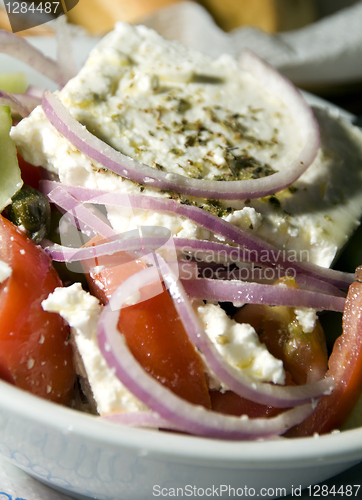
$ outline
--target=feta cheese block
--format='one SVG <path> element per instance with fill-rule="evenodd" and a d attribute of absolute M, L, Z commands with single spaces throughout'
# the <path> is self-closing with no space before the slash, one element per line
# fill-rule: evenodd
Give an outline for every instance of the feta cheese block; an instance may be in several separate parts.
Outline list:
<path fill-rule="evenodd" d="M 228 56 L 213 60 L 178 43 L 164 40 L 155 32 L 144 27 L 118 23 L 114 31 L 108 34 L 91 53 L 83 68 L 58 94 L 62 102 L 75 118 L 92 133 L 119 151 L 154 168 L 194 178 L 228 181 L 262 177 L 283 169 L 300 152 L 301 140 L 298 131 L 298 116 L 292 116 L 287 108 L 252 76 L 239 68 L 237 62 Z M 122 178 L 82 154 L 56 131 L 39 107 L 12 129 L 11 135 L 24 158 L 35 165 L 41 165 L 66 184 L 126 193 L 142 193 L 149 196 L 173 197 L 183 203 L 194 203 L 288 252 L 295 252 L 294 260 L 301 259 L 329 267 L 358 224 L 362 210 L 362 132 L 343 119 L 320 108 L 314 109 L 322 133 L 322 145 L 314 162 L 290 188 L 266 198 L 231 202 L 189 199 L 172 192 L 164 192 Z M 181 216 L 136 210 L 130 214 L 108 205 L 108 217 L 114 229 L 119 233 L 146 225 L 167 226 L 176 237 L 219 240 L 218 236 Z"/>

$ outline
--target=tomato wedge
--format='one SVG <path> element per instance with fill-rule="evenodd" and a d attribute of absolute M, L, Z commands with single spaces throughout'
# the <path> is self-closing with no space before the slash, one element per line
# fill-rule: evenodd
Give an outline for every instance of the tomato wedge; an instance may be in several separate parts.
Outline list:
<path fill-rule="evenodd" d="M 286 410 L 280 408 L 276 408 L 269 406 L 256 403 L 241 397 L 231 391 L 226 391 L 222 393 L 213 389 L 210 393 L 212 410 L 220 413 L 238 416 L 247 415 L 251 418 L 268 418 L 273 417 L 281 413 Z"/>
<path fill-rule="evenodd" d="M 124 336 L 132 353 L 145 370 L 175 393 L 189 402 L 211 408 L 210 398 L 202 361 L 194 346 L 190 341 L 175 308 L 172 299 L 167 291 L 163 287 L 160 293 L 137 304 L 126 307 L 121 310 L 118 327 Z M 108 300 L 113 291 L 129 276 L 144 268 L 145 264 L 138 260 L 131 260 L 125 253 L 118 254 L 121 264 L 116 265 L 115 256 L 111 257 L 109 266 L 105 256 L 93 262 L 98 266 L 95 271 L 91 271 L 87 278 L 92 292 L 104 302 Z"/>
<path fill-rule="evenodd" d="M 27 185 L 39 190 L 39 184 L 41 180 L 41 176 L 40 167 L 35 166 L 27 162 L 18 154 L 18 161 L 21 172 L 21 176 L 25 185 Z"/>
<path fill-rule="evenodd" d="M 335 380 L 336 386 L 331 394 L 322 398 L 313 414 L 301 424 L 288 431 L 287 435 L 291 437 L 308 436 L 317 433 L 322 434 L 340 428 L 347 418 L 357 402 L 362 392 L 362 275 L 362 268 L 358 268 L 356 273 L 357 279 L 349 288 L 343 318 L 343 333 L 336 341 L 329 359 L 329 368 L 325 376 L 331 377 Z"/>
<path fill-rule="evenodd" d="M 233 317 L 238 322 L 251 324 L 259 335 L 260 341 L 266 345 L 270 353 L 283 361 L 284 368 L 291 376 L 293 382 L 298 385 L 315 382 L 323 378 L 327 370 L 328 356 L 324 332 L 318 320 L 312 332 L 306 334 L 297 322 L 293 307 L 249 304 L 242 307 Z M 296 287 L 296 282 L 292 278 L 281 279 L 288 287 Z"/>
<path fill-rule="evenodd" d="M 75 380 L 72 349 L 68 341 L 69 329 L 62 318 L 56 314 L 45 312 L 42 308 L 41 303 L 55 287 L 63 285 L 52 266 L 49 257 L 14 225 L 6 219 L 0 216 L 0 259 L 8 264 L 12 270 L 12 274 L 0 286 L 0 377 L 11 383 L 44 398 L 60 403 L 66 404 L 71 396 Z"/>

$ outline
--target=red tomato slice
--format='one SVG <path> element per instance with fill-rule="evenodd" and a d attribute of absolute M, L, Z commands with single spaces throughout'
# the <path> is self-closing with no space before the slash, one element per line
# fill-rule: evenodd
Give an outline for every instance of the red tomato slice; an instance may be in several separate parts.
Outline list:
<path fill-rule="evenodd" d="M 251 324 L 259 335 L 260 341 L 266 345 L 270 353 L 277 358 L 282 360 L 285 370 L 290 373 L 293 382 L 298 385 L 315 382 L 323 378 L 327 370 L 328 356 L 324 332 L 318 321 L 313 331 L 309 333 L 305 333 L 296 320 L 294 309 L 286 306 L 276 306 L 249 304 L 242 307 L 233 317 L 238 322 Z M 286 278 L 282 280 L 288 287 L 298 287 L 294 280 Z"/>
<path fill-rule="evenodd" d="M 345 421 L 360 397 L 362 389 L 362 282 L 356 281 L 349 287 L 343 318 L 343 333 L 336 341 L 329 359 L 329 369 L 325 376 L 334 378 L 337 385 L 330 395 L 322 397 L 314 413 L 301 424 L 290 430 L 287 435 L 291 437 L 308 436 L 316 433 L 323 434 L 339 428 Z M 362 267 L 357 273 L 357 279 L 362 279 Z"/>
<path fill-rule="evenodd" d="M 119 329 L 125 337 L 132 353 L 145 370 L 179 396 L 192 403 L 210 407 L 210 400 L 202 362 L 193 345 L 189 340 L 174 306 L 173 302 L 168 292 L 164 292 L 138 304 L 122 310 L 120 316 L 118 325 Z"/>
<path fill-rule="evenodd" d="M 18 154 L 18 159 L 19 165 L 21 172 L 21 176 L 25 185 L 27 185 L 39 190 L 39 184 L 41 177 L 40 167 L 37 167 L 27 162 Z"/>
<path fill-rule="evenodd" d="M 0 285 L 0 376 L 11 383 L 44 398 L 64 404 L 68 402 L 75 382 L 75 373 L 71 346 L 68 342 L 69 328 L 58 314 L 45 312 L 40 303 L 58 286 L 63 286 L 52 265 L 48 256 L 9 221 L 0 216 L 0 258 L 12 268 L 12 275 Z"/>
<path fill-rule="evenodd" d="M 135 357 L 145 370 L 178 395 L 190 402 L 210 408 L 210 399 L 202 361 L 186 333 L 174 306 L 173 302 L 167 291 L 163 289 L 160 294 L 134 305 L 123 308 L 121 312 L 118 325 L 119 329 L 125 337 L 129 348 Z M 136 260 L 116 265 L 113 256 L 108 267 L 106 258 L 97 259 L 96 265 L 106 266 L 97 272 L 92 272 L 88 277 L 91 289 L 102 301 L 107 301 L 112 293 L 126 278 L 145 267 L 141 261 Z M 122 262 L 130 259 L 125 253 L 119 256 Z"/>
<path fill-rule="evenodd" d="M 291 375 L 293 381 L 298 385 L 314 382 L 323 378 L 327 370 L 327 351 L 324 333 L 322 328 L 318 322 L 314 330 L 309 335 L 303 332 L 296 326 L 294 332 L 290 325 L 295 325 L 295 318 L 291 308 L 280 306 L 273 307 L 266 305 L 262 305 L 248 304 L 238 311 L 234 317 L 238 322 L 251 324 L 259 334 L 260 341 L 266 345 L 270 353 L 283 361 L 284 367 Z"/>
<path fill-rule="evenodd" d="M 210 392 L 212 410 L 217 412 L 236 416 L 247 415 L 251 418 L 264 418 L 273 417 L 286 410 L 277 408 L 256 403 L 241 397 L 231 391 L 227 391 L 223 393 L 214 390 Z"/>

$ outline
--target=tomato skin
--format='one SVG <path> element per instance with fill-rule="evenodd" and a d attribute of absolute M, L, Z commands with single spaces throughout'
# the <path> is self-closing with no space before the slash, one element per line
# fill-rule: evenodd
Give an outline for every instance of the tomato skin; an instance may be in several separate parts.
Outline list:
<path fill-rule="evenodd" d="M 234 319 L 238 322 L 251 324 L 259 335 L 259 339 L 267 346 L 269 352 L 275 357 L 283 361 L 284 368 L 291 376 L 293 382 L 298 385 L 310 383 L 323 379 L 327 369 L 328 354 L 324 332 L 318 320 L 312 332 L 306 333 L 298 322 L 293 308 L 284 306 L 275 306 L 252 304 L 247 304 L 234 315 Z M 283 277 L 275 282 L 274 286 L 281 284 L 290 288 L 299 288 L 295 280 L 289 277 Z"/>
<path fill-rule="evenodd" d="M 112 255 L 108 255 L 90 258 L 82 261 L 82 265 L 91 294 L 97 297 L 100 302 L 104 305 L 108 302 L 110 298 L 124 280 L 141 270 L 146 268 L 146 264 L 141 259 L 135 258 L 125 252 L 118 252 Z M 141 288 L 141 298 L 144 300 L 155 295 L 155 287 L 158 286 L 154 283 Z M 102 236 L 95 236 L 84 246 L 89 247 L 94 247 L 107 241 Z M 157 289 L 156 293 L 162 290 L 160 283 Z M 94 268 L 101 268 L 101 271 L 94 272 Z"/>
<path fill-rule="evenodd" d="M 147 372 L 179 396 L 194 404 L 200 404 L 210 409 L 210 401 L 202 363 L 192 343 L 190 342 L 176 311 L 172 299 L 166 290 L 154 297 L 133 306 L 128 307 L 122 310 L 119 318 L 118 327 L 126 339 L 128 346 L 135 357 Z"/>
<path fill-rule="evenodd" d="M 210 408 L 211 404 L 203 364 L 200 357 L 188 337 L 169 294 L 164 288 L 160 288 L 160 293 L 153 295 L 151 286 L 141 291 L 141 298 L 143 293 L 144 300 L 134 305 L 122 308 L 119 319 L 118 328 L 124 336 L 133 355 L 146 371 L 176 394 L 190 402 Z M 102 257 L 93 261 L 93 265 L 105 267 L 96 273 L 91 271 L 87 278 L 92 291 L 103 303 L 107 302 L 115 289 L 131 275 L 145 268 L 145 264 L 139 260 L 133 260 L 124 254 L 118 256 L 121 263 L 117 266 L 113 255 L 107 265 L 107 257 Z M 85 264 L 85 268 L 91 268 L 90 261 Z"/>
<path fill-rule="evenodd" d="M 40 167 L 35 166 L 27 162 L 18 154 L 18 161 L 21 172 L 21 176 L 25 185 L 27 185 L 39 190 L 39 184 L 41 180 L 41 174 Z"/>
<path fill-rule="evenodd" d="M 210 391 L 211 404 L 212 410 L 220 413 L 237 416 L 247 415 L 251 418 L 268 418 L 273 417 L 281 413 L 286 410 L 280 408 L 276 408 L 256 403 L 241 397 L 231 391 L 227 391 L 223 393 L 215 390 Z"/>
<path fill-rule="evenodd" d="M 8 220 L 0 216 L 0 259 L 6 262 L 12 269 L 12 275 L 0 285 L 0 373 L 3 378 L 14 385 L 46 399 L 64 404 L 68 402 L 74 386 L 75 376 L 72 348 L 68 341 L 69 329 L 62 318 L 57 314 L 45 312 L 40 303 L 58 286 L 63 286 L 52 265 L 49 257 Z"/>
<path fill-rule="evenodd" d="M 349 287 L 343 318 L 343 333 L 336 341 L 329 359 L 329 368 L 325 376 L 334 378 L 336 386 L 331 394 L 321 398 L 316 409 L 312 415 L 302 423 L 289 431 L 286 436 L 291 437 L 309 436 L 315 433 L 323 434 L 340 428 L 347 418 L 357 402 L 362 392 L 362 282 L 355 282 Z"/>

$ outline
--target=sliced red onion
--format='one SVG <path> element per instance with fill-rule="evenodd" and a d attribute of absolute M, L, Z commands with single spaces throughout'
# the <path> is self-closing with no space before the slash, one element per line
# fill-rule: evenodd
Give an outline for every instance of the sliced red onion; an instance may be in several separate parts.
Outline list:
<path fill-rule="evenodd" d="M 188 431 L 185 429 L 181 429 L 161 417 L 157 413 L 153 412 L 140 411 L 138 412 L 116 412 L 99 416 L 99 419 L 127 426 L 134 427 L 143 427 L 159 429 L 165 429 L 177 431 Z"/>
<path fill-rule="evenodd" d="M 330 295 L 317 292 L 288 287 L 285 285 L 274 285 L 240 281 L 227 281 L 203 278 L 182 281 L 182 284 L 188 296 L 209 301 L 227 302 L 231 302 L 235 305 L 241 305 L 247 303 L 272 305 L 277 306 L 300 307 L 312 308 L 318 310 L 329 310 L 343 312 L 345 303 L 345 298 Z"/>
<path fill-rule="evenodd" d="M 196 252 L 203 254 L 214 256 L 227 264 L 228 260 L 235 263 L 242 262 L 251 262 L 258 265 L 262 268 L 268 266 L 267 262 L 252 258 L 258 256 L 259 249 L 253 248 L 251 243 L 249 250 L 244 243 L 237 247 L 221 243 L 194 239 L 175 238 L 175 244 L 178 249 L 183 251 L 187 254 L 192 255 Z M 288 268 L 295 269 L 298 275 L 305 276 L 306 281 L 310 280 L 310 284 L 324 283 L 327 287 L 329 283 L 334 289 L 338 288 L 347 289 L 350 284 L 354 281 L 354 273 L 348 273 L 332 269 L 319 266 L 306 261 L 302 261 L 295 263 L 287 261 Z M 273 266 L 277 261 L 276 269 L 285 268 L 285 260 L 278 261 L 278 255 L 282 255 L 282 251 L 264 242 L 261 239 L 254 237 L 260 244 L 262 250 L 269 252 L 273 257 L 273 262 L 268 263 Z M 250 233 L 244 233 L 249 237 Z M 330 293 L 334 295 L 337 293 Z"/>
<path fill-rule="evenodd" d="M 51 256 L 52 260 L 59 262 L 65 262 L 69 263 L 86 260 L 90 258 L 99 257 L 109 255 L 113 255 L 118 252 L 132 252 L 142 249 L 142 238 L 122 239 L 120 237 L 113 241 L 108 241 L 95 246 L 89 247 L 72 248 L 57 244 L 55 244 L 47 240 L 43 240 L 42 245 L 45 251 Z M 159 244 L 164 239 L 160 238 L 155 241 L 151 247 L 158 248 Z"/>
<path fill-rule="evenodd" d="M 264 178 L 227 182 L 189 178 L 178 174 L 164 172 L 151 167 L 124 155 L 93 135 L 73 117 L 56 96 L 47 91 L 43 96 L 43 108 L 47 117 L 56 129 L 62 135 L 80 151 L 93 160 L 98 162 L 108 169 L 125 178 L 160 189 L 165 189 L 201 198 L 214 199 L 226 199 L 230 200 L 262 197 L 283 190 L 298 179 L 314 160 L 317 154 L 320 144 L 319 128 L 311 109 L 297 89 L 273 69 L 247 50 L 241 62 L 243 69 L 251 73 L 256 72 L 256 77 L 264 83 L 265 89 L 269 89 L 269 79 L 272 84 L 273 91 L 285 104 L 293 116 L 297 117 L 296 126 L 299 130 L 302 142 L 301 151 L 291 163 L 280 171 Z M 252 69 L 256 63 L 257 70 Z"/>
<path fill-rule="evenodd" d="M 58 66 L 55 61 L 47 57 L 23 38 L 15 34 L 4 30 L 0 30 L 0 51 L 13 57 L 16 58 L 25 63 L 40 73 L 62 86 L 63 81 L 59 72 Z"/>
<path fill-rule="evenodd" d="M 166 286 L 168 287 L 186 331 L 195 345 L 204 355 L 210 368 L 221 381 L 241 396 L 258 403 L 284 408 L 303 404 L 330 392 L 333 387 L 333 381 L 325 380 L 304 386 L 287 387 L 274 385 L 255 381 L 238 370 L 225 362 L 204 331 L 195 313 L 183 288 L 176 280 L 172 271 L 166 263 L 158 256 L 161 263 L 161 271 L 164 276 Z M 147 277 L 138 273 L 136 278 L 127 280 L 126 284 L 130 287 L 140 286 Z M 110 303 L 114 310 L 121 306 L 121 299 L 114 293 Z M 129 289 L 122 285 L 119 290 L 120 297 L 127 296 Z M 153 276 L 154 268 L 149 268 L 148 272 Z"/>
<path fill-rule="evenodd" d="M 0 90 L 0 105 L 10 106 L 11 110 L 19 114 L 23 118 L 29 115 L 30 111 L 25 104 L 21 102 L 18 98 L 13 95 L 10 94 L 3 90 Z"/>
<path fill-rule="evenodd" d="M 179 429 L 187 429 L 187 433 L 208 437 L 228 439 L 242 439 L 246 440 L 269 437 L 282 434 L 288 429 L 307 418 L 313 411 L 313 404 L 304 405 L 282 413 L 275 417 L 269 419 L 227 416 L 208 410 L 201 406 L 191 404 L 176 395 L 143 370 L 130 351 L 124 338 L 117 328 L 119 313 L 123 303 L 141 288 L 155 281 L 157 268 L 147 268 L 126 280 L 118 289 L 104 308 L 98 323 L 98 339 L 100 348 L 107 363 L 124 385 L 139 399 L 153 411 Z"/>
<path fill-rule="evenodd" d="M 29 111 L 30 112 L 34 109 L 39 105 L 41 105 L 41 98 L 28 94 L 19 94 L 15 93 L 11 95 L 22 103 Z"/>
<path fill-rule="evenodd" d="M 68 263 L 85 260 L 91 257 L 99 257 L 109 255 L 113 255 L 118 252 L 138 252 L 146 250 L 152 251 L 157 249 L 166 243 L 167 239 L 165 237 L 143 238 L 139 237 L 125 238 L 128 234 L 128 233 L 118 235 L 110 240 L 92 247 L 92 252 L 90 251 L 90 247 L 78 247 L 80 248 L 69 247 L 53 243 L 44 239 L 42 245 L 44 249 L 51 257 L 55 261 Z M 198 265 L 194 263 L 196 267 Z"/>
<path fill-rule="evenodd" d="M 188 280 L 189 279 L 196 279 L 198 275 L 198 267 L 196 262 L 178 261 L 179 278 L 182 279 Z"/>
<path fill-rule="evenodd" d="M 301 273 L 315 278 L 319 280 L 325 281 L 338 288 L 347 289 L 353 282 L 355 278 L 354 273 L 349 273 L 323 267 L 308 261 L 304 261 L 298 263 L 301 268 Z"/>
<path fill-rule="evenodd" d="M 346 293 L 340 290 L 336 287 L 326 282 L 313 278 L 309 276 L 298 274 L 296 277 L 296 281 L 298 285 L 301 289 L 319 292 L 337 297 L 341 297 L 346 298 Z"/>
<path fill-rule="evenodd" d="M 245 282 L 251 282 L 269 285 L 275 285 L 276 281 L 288 276 L 283 269 L 266 267 L 262 268 L 251 263 L 239 263 L 237 267 L 228 268 L 220 264 L 198 263 L 199 269 L 199 278 L 206 278 L 229 281 L 234 280 Z M 334 286 L 328 283 L 312 277 L 300 274 L 296 274 L 295 279 L 299 289 L 317 292 L 328 295 L 346 298 L 346 293 L 340 290 Z"/>
<path fill-rule="evenodd" d="M 118 252 L 138 252 L 143 249 L 154 251 L 161 247 L 166 242 L 165 238 L 155 237 L 124 239 L 122 233 L 114 240 L 105 242 L 97 245 L 91 249 L 87 247 L 76 248 L 68 247 L 53 243 L 47 240 L 43 240 L 42 246 L 54 261 L 72 263 L 70 262 L 82 261 L 91 258 L 112 255 Z M 329 295 L 333 297 L 345 298 L 345 293 L 328 283 L 303 275 L 297 275 L 296 279 L 297 283 L 302 290 L 308 290 L 314 292 L 319 292 L 318 297 L 323 294 L 323 300 L 326 305 L 328 300 L 324 295 Z M 193 279 L 197 278 L 197 269 L 201 262 L 194 261 L 181 261 L 182 265 L 183 273 L 180 279 Z M 263 274 L 264 269 L 254 269 L 254 274 L 258 278 L 253 278 L 239 279 L 242 287 L 244 282 L 253 282 L 263 281 L 269 283 L 267 286 L 272 286 L 276 278 L 269 278 Z M 223 271 L 210 267 L 215 279 L 222 279 L 233 280 L 237 279 L 238 269 L 232 271 L 228 270 L 223 266 Z M 304 302 L 312 299 L 312 294 L 303 296 L 299 295 L 300 302 L 299 304 L 297 296 L 293 297 L 294 302 L 289 304 L 283 304 L 293 307 L 302 307 Z M 174 238 L 173 241 L 176 249 L 183 249 L 189 240 L 184 239 Z M 193 283 L 185 285 L 190 296 L 193 296 L 192 287 L 197 294 L 201 285 L 194 287 Z M 239 297 L 233 292 L 234 295 L 229 295 L 227 300 L 232 301 L 234 300 L 239 301 Z M 218 266 L 221 264 L 208 263 L 204 263 L 207 269 L 211 266 Z M 332 301 L 330 305 L 337 305 L 341 308 L 342 302 L 336 304 Z M 286 300 L 292 300 L 286 292 L 282 292 L 286 295 Z M 268 303 L 268 298 L 263 295 L 264 299 L 264 303 Z M 201 276 L 205 277 L 203 272 L 206 269 L 201 269 Z M 314 303 L 305 307 L 316 307 Z M 247 293 L 247 292 L 241 290 L 236 293 Z M 215 244 L 219 247 L 224 245 Z M 250 270 L 246 269 L 249 275 Z M 233 286 L 237 289 L 237 284 Z M 241 249 L 234 248 L 236 251 Z M 186 266 L 189 262 L 190 267 Z M 201 298 L 207 299 L 207 296 Z"/>
<path fill-rule="evenodd" d="M 238 60 L 241 68 L 251 74 L 259 84 L 266 89 L 273 95 L 277 96 L 291 112 L 291 115 L 297 120 L 302 136 L 303 147 L 299 155 L 289 167 L 268 178 L 273 179 L 274 176 L 279 176 L 283 189 L 287 187 L 300 177 L 307 167 L 312 164 L 317 155 L 318 150 L 320 146 L 320 137 L 319 126 L 311 108 L 299 90 L 283 75 L 249 49 L 244 49 L 241 53 Z M 270 190 L 268 194 L 273 194 Z"/>
<path fill-rule="evenodd" d="M 63 86 L 72 78 L 78 73 L 75 61 L 73 56 L 72 39 L 71 33 L 68 25 L 66 16 L 60 16 L 57 20 L 56 26 L 57 56 L 57 61 L 60 75 L 62 79 L 62 84 Z"/>
<path fill-rule="evenodd" d="M 249 252 L 243 248 L 228 245 L 221 243 L 194 239 L 178 238 L 174 238 L 175 247 L 186 256 L 196 256 L 197 262 L 207 262 L 210 266 L 216 261 L 227 265 L 233 262 L 237 264 L 250 262 L 255 265 Z M 345 293 L 338 288 L 347 288 L 354 281 L 354 274 L 325 268 L 307 263 L 303 261 L 300 264 L 310 269 L 310 273 L 318 277 L 298 273 L 296 277 L 297 282 L 300 288 L 313 290 L 336 296 L 345 297 Z M 245 280 L 250 281 L 258 281 L 265 280 L 273 283 L 277 278 L 285 275 L 281 266 L 272 269 L 278 272 L 271 272 L 265 269 L 269 266 L 265 262 L 252 268 L 252 277 Z M 232 272 L 228 271 L 226 275 L 232 276 Z M 234 274 L 237 275 L 237 269 Z"/>
<path fill-rule="evenodd" d="M 321 396 L 329 393 L 333 390 L 334 384 L 333 380 L 327 379 L 303 386 L 281 386 L 255 381 L 227 363 L 218 352 L 201 325 L 182 285 L 176 278 L 165 261 L 159 257 L 160 269 L 177 311 L 187 333 L 194 344 L 204 356 L 210 369 L 227 387 L 246 399 L 279 408 L 285 408 L 303 404 Z"/>
<path fill-rule="evenodd" d="M 82 203 L 87 202 L 97 204 L 111 205 L 121 207 L 131 207 L 135 209 L 149 210 L 159 212 L 168 212 L 188 218 L 204 228 L 208 229 L 213 234 L 218 234 L 242 248 L 237 249 L 234 247 L 218 243 L 195 240 L 187 240 L 187 248 L 208 252 L 223 252 L 231 256 L 237 252 L 242 253 L 241 261 L 250 261 L 262 266 L 266 266 L 266 260 L 263 256 L 266 252 L 269 257 L 268 264 L 274 267 L 280 266 L 285 269 L 295 270 L 296 273 L 305 274 L 314 278 L 323 280 L 339 288 L 347 288 L 352 283 L 354 278 L 353 274 L 327 269 L 305 261 L 293 262 L 286 259 L 283 251 L 272 245 L 199 207 L 186 205 L 173 200 L 157 197 L 153 197 L 142 195 L 129 195 L 122 193 L 104 191 L 96 189 L 91 189 L 66 185 L 44 180 L 42 186 L 43 192 L 49 196 L 53 189 L 60 186 Z"/>
<path fill-rule="evenodd" d="M 107 421 L 111 423 L 131 427 L 146 428 L 150 429 L 165 430 L 184 433 L 188 433 L 188 429 L 182 429 L 159 416 L 157 413 L 153 412 L 139 411 L 141 412 L 115 412 L 111 414 L 102 415 L 98 417 L 101 420 Z M 269 438 L 274 441 L 287 439 L 279 435 L 274 435 Z M 269 439 L 267 438 L 263 438 L 263 442 Z"/>
<path fill-rule="evenodd" d="M 116 234 L 109 224 L 103 220 L 100 212 L 96 215 L 89 210 L 61 186 L 59 186 L 48 195 L 51 201 L 57 204 L 61 208 L 66 211 L 65 216 L 78 220 L 90 227 L 93 230 L 100 235 L 107 238 L 115 236 Z"/>
<path fill-rule="evenodd" d="M 37 98 L 40 100 L 40 105 L 41 103 L 42 97 L 45 89 L 42 88 L 37 86 L 31 85 L 29 85 L 27 89 L 25 94 L 28 96 L 32 97 Z"/>
<path fill-rule="evenodd" d="M 165 238 L 134 238 L 132 239 L 118 239 L 114 241 L 110 241 L 94 246 L 75 248 L 63 246 L 47 240 L 42 240 L 42 246 L 45 252 L 51 257 L 53 261 L 69 263 L 91 259 L 114 254 L 120 252 L 130 253 L 130 260 L 136 257 L 143 257 L 146 251 L 153 251 L 165 244 Z M 196 262 L 192 261 L 182 261 L 177 261 L 180 279 L 196 279 L 198 275 L 198 267 Z"/>

